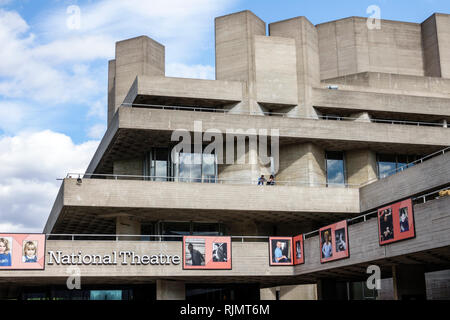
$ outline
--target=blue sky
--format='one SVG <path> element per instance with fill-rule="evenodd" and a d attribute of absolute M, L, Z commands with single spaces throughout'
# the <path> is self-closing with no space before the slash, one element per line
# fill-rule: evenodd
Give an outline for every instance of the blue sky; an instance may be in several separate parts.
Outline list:
<path fill-rule="evenodd" d="M 106 114 L 107 60 L 114 58 L 114 42 L 139 35 L 147 35 L 166 46 L 166 75 L 173 76 L 213 79 L 214 75 L 214 17 L 248 9 L 268 23 L 304 15 L 314 24 L 351 16 L 368 16 L 366 10 L 372 4 L 381 8 L 381 18 L 421 23 L 434 12 L 450 13 L 450 0 L 425 0 L 413 1 L 399 0 L 317 1 L 295 0 L 291 1 L 189 0 L 101 0 L 95 1 L 53 0 L 47 1 L 25 0 L 0 0 L 0 130 L 0 231 L 41 231 L 60 185 L 54 178 L 63 177 L 68 172 L 83 172 L 106 128 Z M 74 12 L 67 9 L 74 5 L 79 8 L 80 23 L 75 28 L 68 22 L 73 21 Z"/>

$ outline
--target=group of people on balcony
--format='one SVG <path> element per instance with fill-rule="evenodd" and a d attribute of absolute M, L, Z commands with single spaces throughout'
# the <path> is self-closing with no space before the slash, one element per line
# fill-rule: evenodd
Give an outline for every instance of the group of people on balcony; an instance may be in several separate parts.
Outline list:
<path fill-rule="evenodd" d="M 264 175 L 261 175 L 258 179 L 258 186 L 260 185 L 264 185 L 265 182 L 266 184 L 267 185 L 275 185 L 275 180 L 274 175 L 270 175 L 269 179 L 267 180 Z"/>

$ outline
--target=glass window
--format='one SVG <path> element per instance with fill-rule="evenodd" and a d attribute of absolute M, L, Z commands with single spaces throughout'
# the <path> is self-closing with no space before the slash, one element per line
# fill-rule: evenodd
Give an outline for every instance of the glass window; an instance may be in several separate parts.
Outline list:
<path fill-rule="evenodd" d="M 327 185 L 345 185 L 346 181 L 345 167 L 344 158 L 344 152 L 326 152 L 326 163 L 327 181 Z"/>
<path fill-rule="evenodd" d="M 181 236 L 190 235 L 191 233 L 191 226 L 190 222 L 164 222 L 163 225 L 163 235 L 174 235 Z M 162 240 L 167 241 L 180 241 L 183 239 L 180 237 L 166 237 Z"/>
<path fill-rule="evenodd" d="M 145 180 L 158 181 L 168 181 L 170 176 L 170 167 L 169 152 L 168 148 L 152 148 L 150 152 L 147 153 L 145 158 L 144 165 L 144 172 Z"/>
<path fill-rule="evenodd" d="M 122 300 L 122 290 L 91 290 L 90 293 L 90 300 Z"/>
<path fill-rule="evenodd" d="M 378 175 L 380 179 L 391 175 L 396 173 L 396 155 L 381 154 L 379 155 L 378 156 Z"/>
<path fill-rule="evenodd" d="M 392 175 L 396 173 L 404 170 L 415 165 L 412 162 L 420 158 L 416 155 L 403 155 L 381 154 L 377 154 L 378 178 L 380 179 Z"/>
<path fill-rule="evenodd" d="M 190 153 L 182 152 L 177 154 L 178 160 L 178 165 L 176 166 L 175 173 L 178 180 L 182 182 L 201 182 L 212 183 L 216 182 L 217 176 L 217 162 L 215 154 Z"/>
<path fill-rule="evenodd" d="M 222 234 L 220 232 L 220 228 L 219 224 L 215 223 L 194 223 L 193 226 L 193 235 L 213 236 L 217 236 Z"/>

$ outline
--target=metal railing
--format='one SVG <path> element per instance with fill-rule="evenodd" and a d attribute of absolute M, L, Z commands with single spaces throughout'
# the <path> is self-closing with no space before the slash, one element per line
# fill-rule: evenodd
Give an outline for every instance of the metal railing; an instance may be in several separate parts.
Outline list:
<path fill-rule="evenodd" d="M 67 173 L 66 178 L 79 179 L 111 178 L 115 180 L 134 180 L 164 182 L 200 183 L 234 184 L 257 185 L 259 179 L 226 179 L 214 177 L 193 178 L 169 176 L 138 175 L 105 174 L 84 173 Z M 291 186 L 328 187 L 332 187 L 349 188 L 353 187 L 355 188 L 360 186 L 360 184 L 354 184 L 326 183 L 322 183 L 299 181 L 292 180 L 290 181 L 280 180 L 282 181 L 275 181 L 275 185 L 267 185 L 272 187 L 277 185 L 286 186 Z M 266 184 L 262 185 L 266 186 Z"/>
<path fill-rule="evenodd" d="M 45 235 L 47 240 L 53 240 L 51 238 L 57 237 L 62 238 L 68 238 L 72 241 L 78 240 L 75 238 L 81 238 L 81 240 L 92 240 L 92 238 L 102 238 L 96 241 L 127 241 L 128 239 L 131 241 L 136 241 L 136 239 L 140 239 L 137 241 L 162 242 L 167 240 L 165 239 L 173 239 L 171 241 L 183 241 L 183 235 L 149 235 L 141 234 L 137 235 L 123 234 L 54 234 L 50 233 Z M 244 243 L 245 242 L 258 242 L 267 241 L 269 238 L 269 236 L 231 236 L 217 235 L 217 237 L 231 237 L 231 241 Z M 111 238 L 111 240 L 106 240 L 106 238 Z M 189 236 L 196 236 L 194 235 L 186 235 Z M 198 235 L 199 237 L 202 235 Z"/>
<path fill-rule="evenodd" d="M 173 182 L 208 183 L 231 184 L 236 184 L 257 185 L 259 179 L 226 179 L 214 177 L 203 177 L 193 178 L 170 176 L 140 175 L 107 174 L 86 173 L 67 173 L 66 178 L 80 178 L 84 179 L 107 178 L 111 178 L 115 180 L 135 180 L 152 181 Z M 395 173 L 402 172 L 407 169 L 425 161 L 450 151 L 450 147 L 448 147 L 439 151 L 432 153 L 414 161 L 403 165 L 397 168 L 384 172 L 382 177 L 372 179 L 360 184 L 355 184 L 323 183 L 289 180 L 275 181 L 275 185 L 290 186 L 331 187 L 336 187 L 357 188 L 388 177 Z"/>
<path fill-rule="evenodd" d="M 365 182 L 360 184 L 360 186 L 364 186 L 376 181 L 386 178 L 393 175 L 391 174 L 393 174 L 405 171 L 405 170 L 432 158 L 442 155 L 446 154 L 445 153 L 450 151 L 450 147 L 448 147 L 430 154 L 409 163 L 407 163 L 397 168 L 384 172 L 383 171 L 383 176 L 371 179 Z"/>
<path fill-rule="evenodd" d="M 430 197 L 432 197 L 432 200 L 438 199 L 440 198 L 439 193 L 441 191 L 450 189 L 450 185 L 445 187 L 444 187 L 437 190 L 416 196 L 411 198 L 413 202 L 417 202 L 426 203 L 427 201 L 431 201 Z M 356 217 L 345 219 L 349 225 L 352 225 L 361 222 L 365 222 L 370 219 L 378 216 L 378 210 L 372 210 Z M 305 239 L 313 236 L 319 233 L 320 229 L 316 229 L 303 235 Z M 384 204 L 383 207 L 389 204 Z M 362 221 L 357 222 L 361 219 Z"/>
<path fill-rule="evenodd" d="M 50 234 L 46 234 L 46 240 L 53 240 L 48 238 L 60 237 L 67 238 L 74 242 L 78 238 L 83 238 L 86 240 L 92 240 L 92 238 L 103 238 L 97 241 L 110 241 L 104 238 L 112 238 L 113 241 L 123 241 L 129 239 L 132 241 L 139 239 L 139 241 L 161 242 L 167 239 L 173 239 L 178 241 L 182 241 L 184 235 L 146 235 L 141 234 L 137 235 L 121 234 Z M 434 200 L 440 198 L 439 193 L 444 190 L 450 189 L 450 185 L 440 189 L 413 197 L 412 198 L 412 202 L 417 202 L 426 203 L 427 201 L 431 201 L 430 197 Z M 365 222 L 370 219 L 377 217 L 378 210 L 372 210 L 356 217 L 345 219 L 349 225 Z M 235 242 L 261 242 L 269 240 L 270 236 L 229 236 Z M 303 239 L 307 239 L 319 234 L 320 229 L 317 229 L 303 234 Z M 229 237 L 225 235 L 217 235 L 217 237 Z M 382 205 L 386 207 L 386 204 Z M 61 240 L 60 238 L 55 240 Z"/>
<path fill-rule="evenodd" d="M 378 119 L 374 118 L 370 119 L 365 119 L 352 117 L 325 115 L 319 115 L 316 117 L 306 117 L 290 113 L 274 112 L 266 112 L 262 111 L 258 112 L 252 111 L 247 111 L 218 108 L 183 106 L 157 105 L 151 104 L 122 103 L 123 106 L 130 107 L 139 107 L 154 108 L 164 110 L 166 110 L 204 112 L 212 112 L 233 115 L 249 115 L 270 116 L 274 116 L 288 118 L 311 120 L 327 120 L 350 121 L 374 123 L 396 124 L 420 126 L 447 127 L 444 123 L 429 122 L 417 121 L 400 120 L 390 119 Z"/>

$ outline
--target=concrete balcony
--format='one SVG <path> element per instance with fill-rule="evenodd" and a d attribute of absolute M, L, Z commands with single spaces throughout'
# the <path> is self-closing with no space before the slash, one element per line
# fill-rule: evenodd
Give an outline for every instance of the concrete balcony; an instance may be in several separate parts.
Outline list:
<path fill-rule="evenodd" d="M 166 77 L 160 77 L 138 76 L 135 80 L 129 92 L 124 101 L 126 103 L 140 104 L 141 103 L 178 105 L 212 107 L 221 107 L 240 102 L 243 98 L 243 82 L 234 81 L 209 80 Z"/>
<path fill-rule="evenodd" d="M 161 278 L 194 282 L 249 282 L 249 277 L 263 286 L 314 282 L 321 278 L 333 277 L 339 280 L 367 280 L 366 269 L 368 265 L 375 264 L 381 267 L 383 277 L 391 276 L 392 265 L 405 263 L 426 265 L 426 272 L 447 269 L 450 256 L 450 235 L 448 231 L 450 224 L 450 196 L 414 206 L 414 210 L 416 237 L 384 246 L 378 245 L 378 228 L 376 218 L 348 226 L 348 234 L 350 254 L 349 258 L 321 264 L 318 235 L 305 239 L 304 246 L 305 263 L 297 266 L 269 267 L 269 254 L 268 241 L 258 242 L 232 241 L 232 270 L 182 270 L 182 264 L 152 265 L 121 265 L 78 265 L 85 283 L 108 278 L 110 282 L 129 283 L 150 282 Z M 77 253 L 81 251 L 83 255 L 104 255 L 122 251 L 132 251 L 141 256 L 157 254 L 182 256 L 182 244 L 178 241 L 128 241 L 48 240 L 46 248 L 47 254 L 46 261 L 49 261 L 48 251 L 60 251 L 65 254 Z M 19 283 L 46 283 L 65 282 L 67 278 L 67 265 L 47 265 L 44 271 L 13 271 L 3 270 L 0 274 L 0 283 L 9 282 L 12 278 Z"/>
<path fill-rule="evenodd" d="M 440 97 L 413 95 L 383 93 L 360 90 L 361 91 L 349 90 L 334 90 L 318 88 L 313 88 L 313 105 L 322 108 L 327 108 L 331 110 L 347 110 L 374 112 L 381 114 L 402 114 L 405 120 L 412 117 L 410 116 L 416 115 L 416 119 L 421 121 L 450 119 L 450 97 Z"/>
<path fill-rule="evenodd" d="M 140 156 L 148 149 L 150 141 L 169 144 L 172 131 L 182 129 L 193 132 L 195 123 L 200 124 L 202 132 L 212 129 L 219 130 L 225 134 L 229 130 L 240 130 L 255 129 L 257 134 L 260 129 L 265 129 L 270 134 L 270 129 L 279 129 L 280 145 L 295 143 L 313 142 L 324 149 L 337 151 L 367 148 L 382 153 L 428 154 L 450 145 L 450 132 L 448 128 L 436 127 L 428 127 L 355 121 L 334 121 L 311 119 L 262 116 L 239 114 L 199 112 L 189 111 L 165 110 L 126 107 L 122 106 L 115 115 L 87 170 L 90 173 L 112 173 L 112 162 L 118 159 Z"/>
<path fill-rule="evenodd" d="M 91 233 L 114 233 L 115 217 L 122 215 L 153 221 L 163 220 L 182 221 L 194 220 L 201 222 L 220 221 L 224 223 L 244 222 L 250 220 L 270 223 L 283 222 L 302 223 L 314 220 L 320 221 L 337 219 L 354 215 L 359 213 L 359 190 L 350 188 L 238 185 L 223 184 L 171 182 L 98 179 L 82 179 L 82 183 L 77 183 L 77 179 L 64 179 L 59 193 L 44 230 L 47 233 L 86 233 L 86 229 Z"/>

